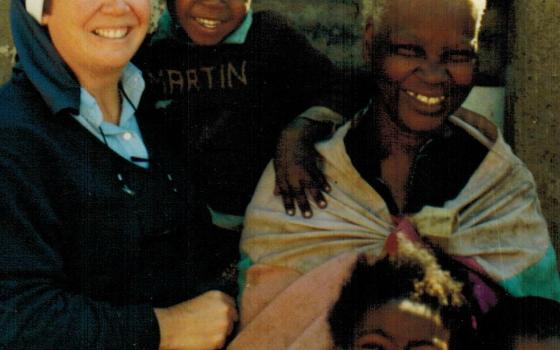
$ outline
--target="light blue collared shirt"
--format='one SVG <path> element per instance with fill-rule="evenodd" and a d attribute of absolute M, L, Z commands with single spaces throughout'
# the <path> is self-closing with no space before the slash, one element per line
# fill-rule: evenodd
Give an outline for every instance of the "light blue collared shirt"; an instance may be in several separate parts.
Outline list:
<path fill-rule="evenodd" d="M 123 96 L 119 125 L 112 124 L 104 121 L 101 111 L 94 97 L 85 89 L 81 88 L 80 110 L 79 115 L 75 115 L 76 120 L 102 142 L 122 157 L 132 162 L 131 157 L 136 157 L 144 159 L 148 159 L 148 153 L 141 134 L 136 118 L 135 114 L 145 87 L 145 82 L 139 69 L 130 63 L 124 69 L 121 81 L 122 87 L 127 97 Z M 133 162 L 135 164 L 144 168 L 149 168 L 148 162 Z"/>
<path fill-rule="evenodd" d="M 223 43 L 230 44 L 244 44 L 246 40 L 249 31 L 252 25 L 253 19 L 253 13 L 252 9 L 249 9 L 243 21 L 238 28 L 226 37 L 223 41 Z"/>

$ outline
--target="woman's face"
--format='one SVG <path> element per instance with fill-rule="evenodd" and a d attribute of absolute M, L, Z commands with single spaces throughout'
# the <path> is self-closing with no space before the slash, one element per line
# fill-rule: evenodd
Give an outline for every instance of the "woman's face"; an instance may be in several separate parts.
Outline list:
<path fill-rule="evenodd" d="M 369 57 L 371 57 L 380 99 L 391 118 L 400 128 L 410 132 L 419 132 L 423 133 L 437 131 L 450 114 L 454 112 L 464 101 L 472 87 L 476 56 L 473 41 L 475 29 L 475 23 L 468 0 L 395 0 L 390 3 L 381 28 L 376 28 L 374 23 L 366 28 L 366 47 L 372 48 Z"/>
<path fill-rule="evenodd" d="M 128 63 L 139 47 L 146 34 L 149 22 L 150 10 L 149 0 L 50 0 L 51 6 L 43 17 L 42 23 L 47 26 L 54 46 L 63 59 L 77 75 L 84 74 L 97 74 L 122 68 Z"/>
<path fill-rule="evenodd" d="M 181 25 L 193 42 L 198 45 L 215 45 L 219 43 L 237 28 L 245 18 L 250 1 L 244 0 L 176 0 L 175 7 L 177 17 Z"/>
<path fill-rule="evenodd" d="M 449 331 L 443 326 L 439 316 L 425 305 L 414 303 L 408 300 L 396 300 L 383 305 L 366 313 L 358 324 L 352 350 L 447 350 L 450 336 Z"/>

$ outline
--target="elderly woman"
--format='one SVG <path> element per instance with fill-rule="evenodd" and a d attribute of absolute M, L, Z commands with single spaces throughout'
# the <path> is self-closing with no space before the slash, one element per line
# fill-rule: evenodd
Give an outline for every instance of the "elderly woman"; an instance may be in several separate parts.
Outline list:
<path fill-rule="evenodd" d="M 532 175 L 514 154 L 493 125 L 480 116 L 460 108 L 472 87 L 476 63 L 477 41 L 485 0 L 391 0 L 364 0 L 364 51 L 373 71 L 371 103 L 351 121 L 339 129 L 331 140 L 317 144 L 317 149 L 324 159 L 324 172 L 333 189 L 326 198 L 329 206 L 308 220 L 284 217 L 281 203 L 270 194 L 274 185 L 274 171 L 270 166 L 263 176 L 247 212 L 241 248 L 247 257 L 243 264 L 247 271 L 243 284 L 242 324 L 245 329 L 236 341 L 240 349 L 256 340 L 250 337 L 267 324 L 271 328 L 277 312 L 286 318 L 292 305 L 294 314 L 305 315 L 307 322 L 284 324 L 282 332 L 274 336 L 288 344 L 305 344 L 304 330 L 322 317 L 339 280 L 332 269 L 338 256 L 351 251 L 379 255 L 389 234 L 411 224 L 423 239 L 443 250 L 471 270 L 473 279 L 491 278 L 513 295 L 536 295 L 560 299 L 560 289 L 555 256 L 538 200 Z M 486 309 L 495 301 L 490 291 L 479 294 L 482 309 Z M 290 304 L 289 294 L 313 299 L 314 303 Z M 328 276 L 322 279 L 317 271 L 322 269 Z M 323 267 L 331 263 L 331 271 Z"/>
<path fill-rule="evenodd" d="M 18 61 L 11 80 L 0 89 L 0 287 L 0 345 L 13 349 L 216 349 L 222 346 L 236 316 L 233 300 L 220 292 L 209 292 L 197 297 L 197 243 L 182 228 L 188 226 L 202 238 L 204 223 L 193 220 L 180 164 L 165 147 L 165 132 L 152 121 L 156 119 L 142 98 L 144 83 L 142 75 L 129 61 L 143 40 L 148 26 L 150 5 L 148 0 L 49 0 L 13 0 L 11 4 L 12 30 L 18 53 Z"/>

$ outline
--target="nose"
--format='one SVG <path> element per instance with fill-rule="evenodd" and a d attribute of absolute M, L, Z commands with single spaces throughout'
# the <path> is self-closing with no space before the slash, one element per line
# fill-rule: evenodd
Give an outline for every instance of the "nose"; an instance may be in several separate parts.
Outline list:
<path fill-rule="evenodd" d="M 130 6 L 126 0 L 106 0 L 103 4 L 102 9 L 101 9 L 103 13 L 111 15 L 121 15 L 131 11 L 131 10 Z"/>
<path fill-rule="evenodd" d="M 450 76 L 448 71 L 446 65 L 438 61 L 433 60 L 426 60 L 419 68 L 418 73 L 422 80 L 430 84 L 438 84 L 446 82 Z"/>

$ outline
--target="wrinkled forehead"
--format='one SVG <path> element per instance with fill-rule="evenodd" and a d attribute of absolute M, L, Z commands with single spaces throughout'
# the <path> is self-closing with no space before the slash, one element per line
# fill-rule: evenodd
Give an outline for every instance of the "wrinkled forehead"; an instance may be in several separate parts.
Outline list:
<path fill-rule="evenodd" d="M 380 33 L 389 31 L 393 33 L 398 33 L 404 31 L 411 27 L 422 28 L 420 27 L 429 28 L 434 31 L 442 32 L 446 31 L 457 32 L 470 38 L 474 37 L 477 19 L 475 8 L 471 0 L 393 0 L 387 2 L 384 13 L 381 18 L 381 23 L 378 23 L 376 32 Z"/>
<path fill-rule="evenodd" d="M 385 25 L 395 30 L 408 25 L 411 23 L 415 23 L 431 27 L 435 25 L 446 25 L 448 29 L 454 29 L 454 27 L 463 27 L 474 32 L 475 20 L 473 11 L 469 1 L 455 0 L 451 1 L 447 0 L 416 0 L 412 1 L 402 0 L 395 0 L 389 2 L 387 10 L 383 19 Z M 436 28 L 440 30 L 446 28 Z"/>

